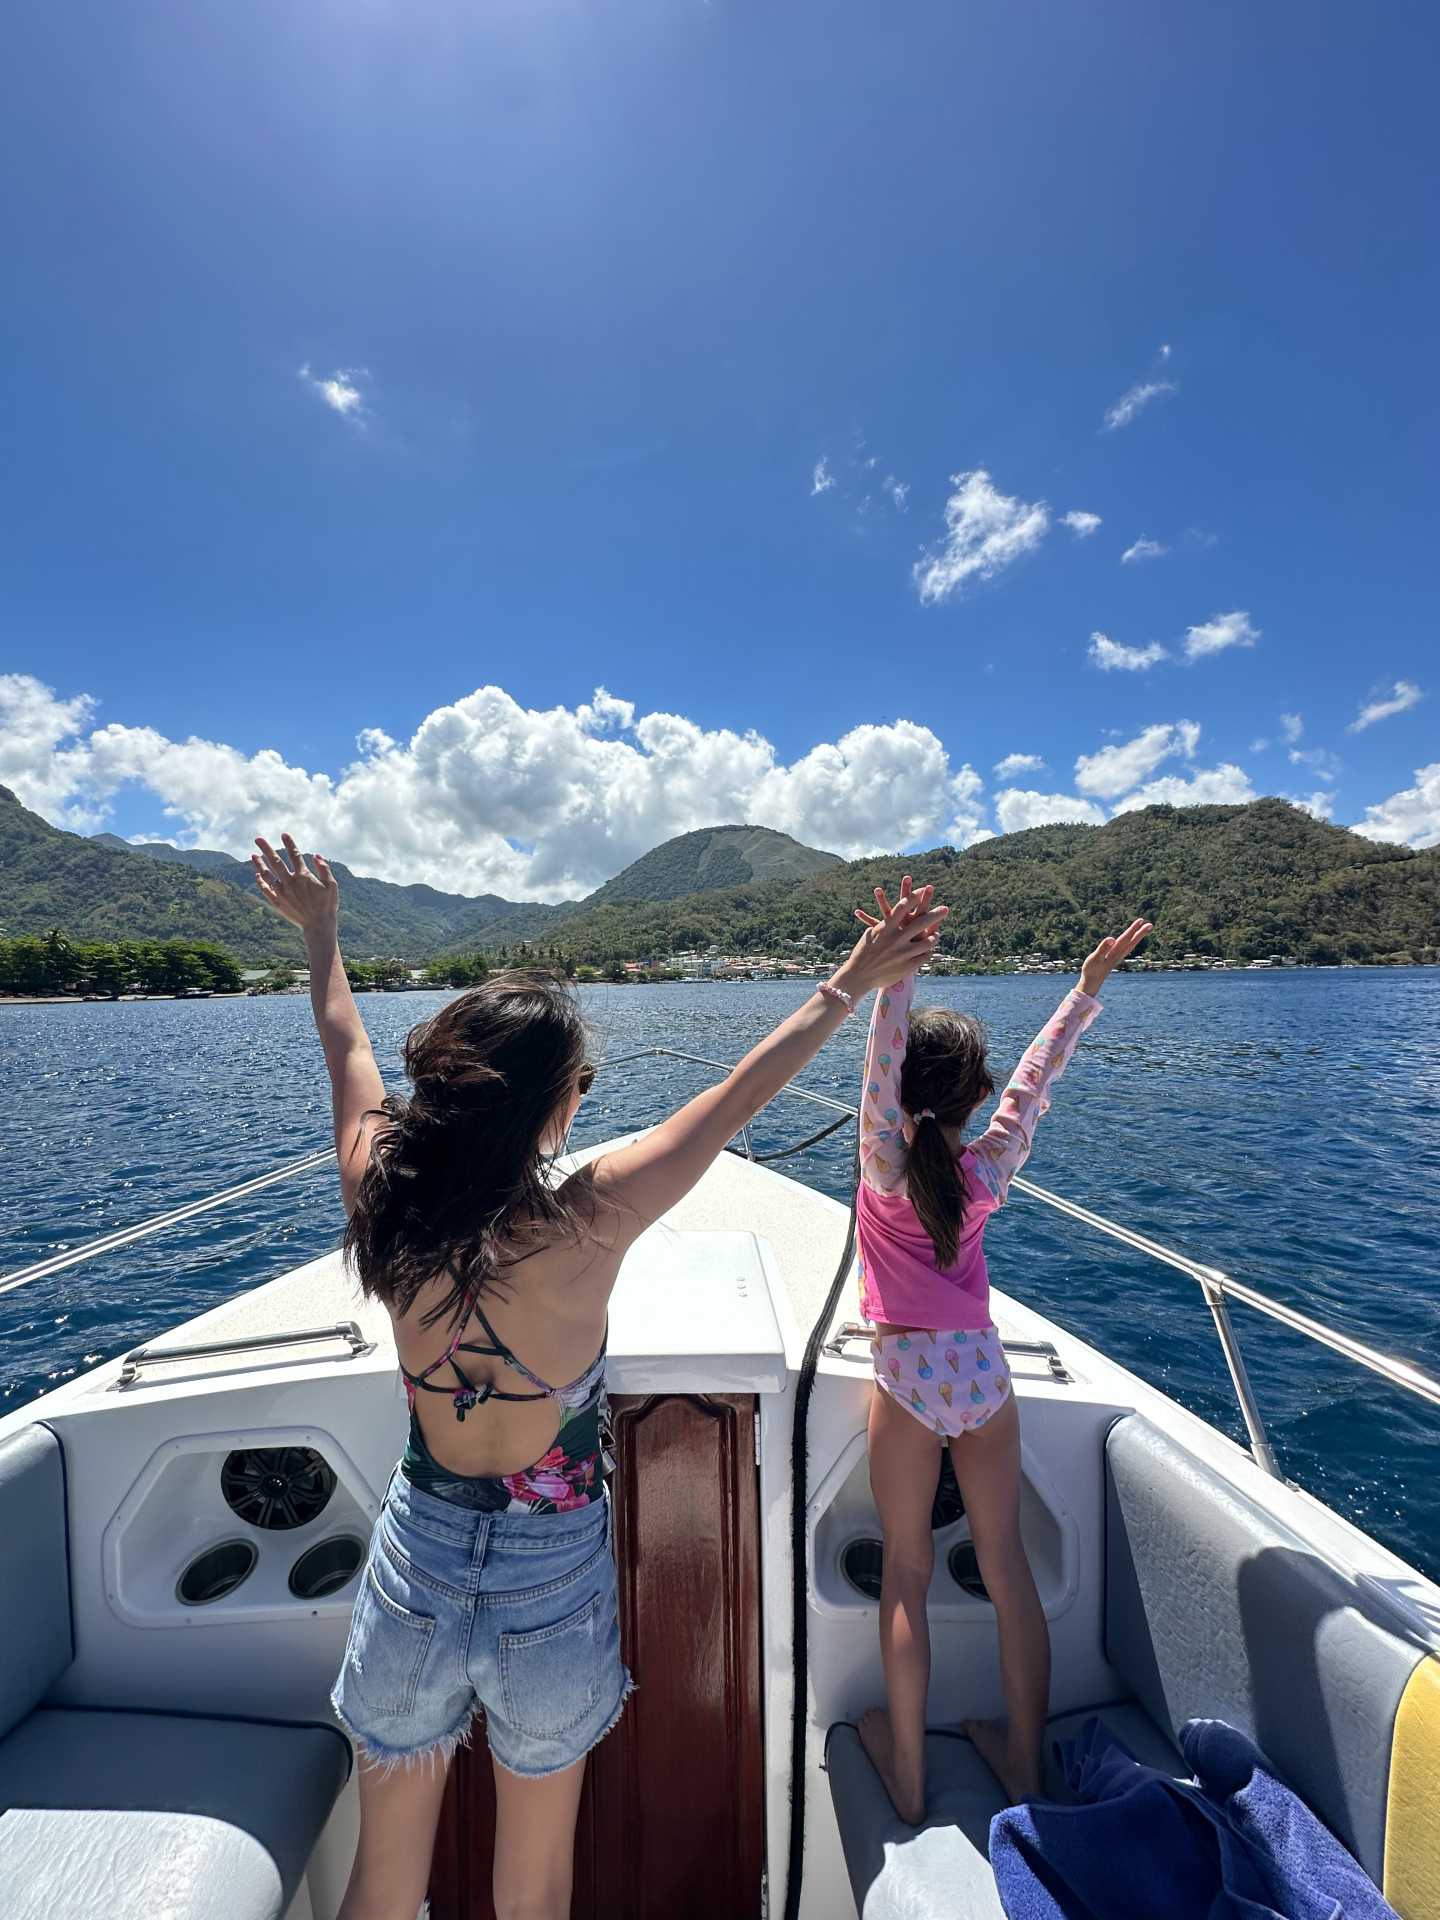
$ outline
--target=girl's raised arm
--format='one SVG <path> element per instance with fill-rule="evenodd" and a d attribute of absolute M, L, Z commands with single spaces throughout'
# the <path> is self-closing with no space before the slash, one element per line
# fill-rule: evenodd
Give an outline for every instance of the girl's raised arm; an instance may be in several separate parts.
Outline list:
<path fill-rule="evenodd" d="M 368 1036 L 358 1013 L 342 963 L 338 943 L 338 886 L 324 858 L 314 855 L 316 872 L 311 872 L 290 833 L 281 834 L 287 862 L 263 837 L 256 840 L 260 853 L 251 856 L 260 892 L 277 911 L 303 933 L 309 962 L 311 1004 L 331 1083 L 334 1130 L 342 1195 L 347 1214 L 351 1209 L 368 1161 L 372 1133 L 385 1092 Z"/>
<path fill-rule="evenodd" d="M 810 1061 L 866 993 L 917 968 L 931 953 L 948 909 L 930 905 L 930 888 L 912 897 L 907 887 L 893 908 L 878 894 L 882 917 L 872 921 L 824 991 L 818 991 L 737 1064 L 723 1083 L 701 1094 L 637 1142 L 602 1157 L 593 1167 L 595 1190 L 615 1203 L 622 1246 L 675 1205 L 700 1179 L 731 1138 Z"/>
<path fill-rule="evenodd" d="M 916 972 L 913 967 L 896 980 L 881 987 L 873 1007 L 861 1084 L 859 1139 L 860 1178 L 869 1186 L 888 1193 L 902 1181 L 906 1151 L 899 1093 Z M 911 898 L 911 880 L 908 875 L 902 880 L 901 905 Z M 876 889 L 876 900 L 883 913 L 890 909 L 883 889 Z M 857 909 L 857 916 L 870 926 L 879 924 L 873 917 Z M 927 902 L 934 889 L 926 887 L 913 900 Z"/>
<path fill-rule="evenodd" d="M 1113 967 L 1133 952 L 1152 928 L 1149 922 L 1134 920 L 1122 935 L 1102 940 L 1084 962 L 1078 982 L 1027 1049 L 1002 1094 L 986 1132 L 973 1143 L 976 1173 L 999 1205 L 1005 1202 L 1011 1180 L 1029 1156 L 1037 1123 L 1050 1108 L 1049 1088 L 1063 1073 L 1081 1035 L 1102 1009 L 1097 996 Z"/>

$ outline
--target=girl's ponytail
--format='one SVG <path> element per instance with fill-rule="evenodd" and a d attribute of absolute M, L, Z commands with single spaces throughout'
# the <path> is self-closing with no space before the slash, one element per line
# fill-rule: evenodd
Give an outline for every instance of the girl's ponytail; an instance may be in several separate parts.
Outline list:
<path fill-rule="evenodd" d="M 937 1264 L 942 1271 L 955 1264 L 964 1217 L 964 1184 L 956 1158 L 942 1128 L 964 1126 L 977 1106 L 994 1093 L 994 1084 L 987 1068 L 984 1030 L 971 1016 L 938 1008 L 926 1008 L 913 1013 L 901 1075 L 901 1104 L 915 1120 L 906 1163 L 906 1189 L 917 1216 L 934 1246 Z"/>
<path fill-rule="evenodd" d="M 963 1218 L 963 1189 L 954 1157 L 934 1113 L 928 1110 L 917 1120 L 906 1163 L 906 1187 L 910 1201 L 935 1250 L 937 1265 L 943 1270 L 955 1264 Z"/>

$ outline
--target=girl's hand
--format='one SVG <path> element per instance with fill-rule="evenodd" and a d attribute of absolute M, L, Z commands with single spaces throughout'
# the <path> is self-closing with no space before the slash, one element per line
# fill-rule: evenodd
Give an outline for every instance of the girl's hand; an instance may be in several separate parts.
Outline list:
<path fill-rule="evenodd" d="M 867 929 L 835 976 L 836 981 L 858 997 L 879 986 L 891 984 L 918 968 L 932 954 L 949 908 L 932 906 L 934 887 L 927 885 L 914 893 L 910 876 L 903 877 L 899 898 L 892 907 L 884 888 L 874 889 L 879 917 L 857 908 L 854 913 Z"/>
<path fill-rule="evenodd" d="M 339 888 L 324 858 L 314 854 L 316 872 L 311 871 L 289 832 L 281 834 L 289 865 L 263 837 L 255 840 L 260 853 L 251 856 L 258 886 L 264 898 L 288 921 L 300 929 L 306 937 L 334 935 L 338 916 Z"/>
<path fill-rule="evenodd" d="M 1137 918 L 1118 936 L 1102 939 L 1083 964 L 1079 979 L 1079 990 L 1092 997 L 1098 995 L 1113 968 L 1131 955 L 1145 937 L 1153 930 L 1152 923 Z"/>

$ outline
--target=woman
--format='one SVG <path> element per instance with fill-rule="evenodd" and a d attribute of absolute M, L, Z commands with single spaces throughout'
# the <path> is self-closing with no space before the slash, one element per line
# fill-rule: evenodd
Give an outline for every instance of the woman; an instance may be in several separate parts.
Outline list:
<path fill-rule="evenodd" d="M 412 1920 L 424 1896 L 449 1757 L 483 1709 L 496 1780 L 494 1903 L 499 1920 L 563 1920 L 570 1906 L 575 1824 L 587 1753 L 617 1721 L 631 1684 L 618 1650 L 616 1586 L 603 1474 L 605 1332 L 608 1302 L 628 1246 L 693 1187 L 730 1139 L 812 1058 L 869 990 L 922 963 L 945 917 L 926 888 L 883 911 L 836 973 L 726 1077 L 643 1137 L 556 1183 L 550 1173 L 591 1077 L 578 1005 L 564 984 L 541 973 L 504 973 L 452 1001 L 406 1039 L 411 1097 L 386 1096 L 342 967 L 337 940 L 338 885 L 322 857 L 310 868 L 287 833 L 282 856 L 261 838 L 253 861 L 260 892 L 307 940 L 312 1004 L 330 1076 L 348 1252 L 365 1292 L 387 1306 L 411 1403 L 410 1438 L 376 1524 L 333 1703 L 360 1753 L 361 1840 L 340 1920 Z"/>

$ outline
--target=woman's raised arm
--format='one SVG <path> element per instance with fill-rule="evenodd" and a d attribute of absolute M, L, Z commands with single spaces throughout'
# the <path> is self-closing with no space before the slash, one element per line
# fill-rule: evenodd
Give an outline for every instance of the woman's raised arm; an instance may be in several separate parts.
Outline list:
<path fill-rule="evenodd" d="M 331 1083 L 334 1130 L 342 1195 L 347 1214 L 351 1209 L 369 1157 L 370 1141 L 384 1090 L 367 1033 L 358 1013 L 338 949 L 338 885 L 324 858 L 314 855 L 316 872 L 311 872 L 290 833 L 281 834 L 287 862 L 263 837 L 256 840 L 260 853 L 251 857 L 259 889 L 267 901 L 304 935 L 309 963 L 311 1004 Z"/>
<path fill-rule="evenodd" d="M 904 893 L 893 908 L 879 895 L 882 917 L 872 922 L 828 984 L 830 992 L 818 991 L 733 1068 L 724 1082 L 698 1096 L 639 1141 L 602 1157 L 592 1168 L 596 1192 L 616 1205 L 622 1246 L 675 1205 L 696 1184 L 730 1139 L 802 1069 L 867 993 L 916 969 L 931 953 L 948 909 L 930 905 L 930 888 L 914 896 Z"/>

